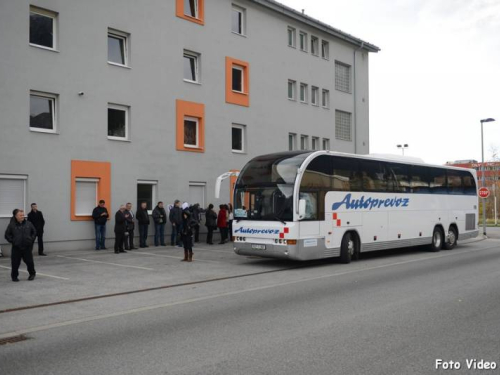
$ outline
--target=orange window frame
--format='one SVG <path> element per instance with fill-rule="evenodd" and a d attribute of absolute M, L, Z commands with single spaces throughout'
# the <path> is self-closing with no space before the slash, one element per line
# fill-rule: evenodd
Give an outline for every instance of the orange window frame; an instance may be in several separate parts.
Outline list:
<path fill-rule="evenodd" d="M 186 20 L 200 25 L 204 25 L 204 0 L 198 0 L 198 17 L 193 17 L 185 14 L 184 9 L 184 0 L 176 0 L 176 16 L 178 17 Z"/>
<path fill-rule="evenodd" d="M 180 100 L 176 100 L 176 149 L 179 151 L 196 152 L 201 153 L 205 152 L 205 108 L 204 104 Z M 186 147 L 184 144 L 184 119 L 187 117 L 196 118 L 198 121 L 198 147 Z"/>
<path fill-rule="evenodd" d="M 250 101 L 250 97 L 249 74 L 250 66 L 248 62 L 243 61 L 235 59 L 230 57 L 226 57 L 226 103 L 249 107 Z M 232 91 L 232 70 L 234 66 L 242 69 L 243 73 L 243 93 Z"/>
<path fill-rule="evenodd" d="M 98 185 L 97 200 L 105 200 L 107 209 L 110 210 L 111 204 L 111 163 L 107 162 L 72 160 L 71 163 L 71 200 L 70 211 L 71 221 L 93 221 L 92 216 L 76 216 L 76 180 L 79 178 L 94 178 L 99 180 Z"/>

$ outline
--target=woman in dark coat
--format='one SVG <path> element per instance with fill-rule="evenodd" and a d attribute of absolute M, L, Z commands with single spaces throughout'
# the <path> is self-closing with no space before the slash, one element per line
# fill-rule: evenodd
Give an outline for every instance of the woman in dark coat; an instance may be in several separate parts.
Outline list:
<path fill-rule="evenodd" d="M 220 208 L 217 220 L 217 225 L 220 231 L 221 235 L 221 242 L 218 244 L 223 244 L 225 243 L 227 239 L 228 213 L 225 205 L 220 205 L 219 208 Z"/>
<path fill-rule="evenodd" d="M 192 217 L 191 213 L 187 209 L 183 211 L 183 224 L 181 234 L 184 250 L 184 258 L 182 261 L 192 262 L 193 258 L 193 234 L 194 228 L 197 223 Z"/>
<path fill-rule="evenodd" d="M 206 218 L 206 226 L 208 231 L 206 243 L 210 245 L 213 245 L 213 232 L 214 230 L 217 226 L 217 213 L 212 209 L 214 208 L 213 204 L 209 204 L 205 214 Z"/>

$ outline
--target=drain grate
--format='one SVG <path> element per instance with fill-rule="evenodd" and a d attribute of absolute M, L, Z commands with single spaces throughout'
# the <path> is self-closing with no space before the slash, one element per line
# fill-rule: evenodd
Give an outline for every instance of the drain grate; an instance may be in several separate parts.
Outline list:
<path fill-rule="evenodd" d="M 23 341 L 30 339 L 24 335 L 17 335 L 19 336 L 14 336 L 2 339 L 0 339 L 0 346 L 4 345 L 11 344 Z"/>

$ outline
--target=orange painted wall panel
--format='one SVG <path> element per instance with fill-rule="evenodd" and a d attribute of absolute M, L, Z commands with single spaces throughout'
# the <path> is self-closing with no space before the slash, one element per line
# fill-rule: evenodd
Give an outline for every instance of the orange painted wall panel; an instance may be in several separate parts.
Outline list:
<path fill-rule="evenodd" d="M 176 16 L 178 17 L 189 21 L 200 25 L 204 25 L 204 0 L 198 0 L 198 18 L 196 18 L 186 15 L 184 11 L 184 0 L 176 0 Z"/>
<path fill-rule="evenodd" d="M 180 100 L 176 100 L 176 149 L 179 151 L 198 152 L 203 153 L 205 150 L 205 108 L 204 104 Z M 198 119 L 199 130 L 198 148 L 184 146 L 184 119 L 186 116 L 196 118 Z"/>
<path fill-rule="evenodd" d="M 242 106 L 249 107 L 250 103 L 249 71 L 250 69 L 249 63 L 243 61 L 228 57 L 226 57 L 226 102 L 230 104 L 234 104 Z M 232 69 L 234 65 L 243 69 L 243 93 L 236 92 L 232 90 Z"/>

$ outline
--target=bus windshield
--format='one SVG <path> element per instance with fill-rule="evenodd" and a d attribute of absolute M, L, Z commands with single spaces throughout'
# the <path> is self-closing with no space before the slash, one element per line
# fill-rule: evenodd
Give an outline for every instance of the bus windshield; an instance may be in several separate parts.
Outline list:
<path fill-rule="evenodd" d="M 293 191 L 298 169 L 311 152 L 285 152 L 276 154 L 261 156 L 252 160 L 245 166 L 240 174 L 235 187 L 234 214 L 235 220 L 293 221 Z"/>

